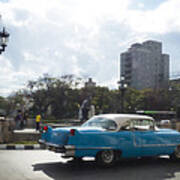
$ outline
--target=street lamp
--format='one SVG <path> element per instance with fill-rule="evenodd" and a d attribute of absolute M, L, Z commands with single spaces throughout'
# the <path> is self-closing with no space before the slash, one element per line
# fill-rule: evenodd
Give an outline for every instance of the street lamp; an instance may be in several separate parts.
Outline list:
<path fill-rule="evenodd" d="M 7 46 L 8 38 L 9 38 L 9 34 L 5 29 L 5 28 L 4 26 L 2 32 L 0 32 L 0 43 L 1 49 L 0 50 L 0 54 L 5 51 L 5 47 Z"/>
<path fill-rule="evenodd" d="M 124 100 L 125 92 L 126 90 L 128 85 L 127 85 L 125 81 L 125 77 L 123 76 L 121 76 L 120 79 L 119 83 L 118 81 L 119 87 L 120 92 L 121 90 L 121 111 L 123 114 L 124 110 Z"/>

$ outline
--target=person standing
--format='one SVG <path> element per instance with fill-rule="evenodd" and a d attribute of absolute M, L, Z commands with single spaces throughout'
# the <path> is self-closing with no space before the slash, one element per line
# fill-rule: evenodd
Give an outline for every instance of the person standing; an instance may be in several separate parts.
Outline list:
<path fill-rule="evenodd" d="M 95 114 L 95 106 L 94 105 L 90 105 L 90 109 L 88 113 L 88 118 L 90 118 L 94 116 Z"/>
<path fill-rule="evenodd" d="M 23 115 L 23 120 L 24 126 L 27 126 L 27 122 L 28 116 L 27 112 L 25 111 Z"/>
<path fill-rule="evenodd" d="M 36 131 L 39 131 L 40 130 L 40 126 L 41 116 L 39 113 L 36 117 Z"/>
<path fill-rule="evenodd" d="M 22 129 L 22 121 L 23 119 L 21 110 L 18 110 L 18 113 L 15 118 L 16 129 Z"/>
<path fill-rule="evenodd" d="M 80 108 L 80 109 L 82 113 L 82 121 L 81 119 L 82 122 L 88 120 L 88 113 L 90 109 L 90 106 L 91 102 L 90 103 L 91 98 L 90 97 L 86 99 L 85 99 L 82 104 Z"/>
<path fill-rule="evenodd" d="M 78 118 L 80 121 L 81 122 L 83 122 L 83 118 L 82 107 L 79 107 Z"/>

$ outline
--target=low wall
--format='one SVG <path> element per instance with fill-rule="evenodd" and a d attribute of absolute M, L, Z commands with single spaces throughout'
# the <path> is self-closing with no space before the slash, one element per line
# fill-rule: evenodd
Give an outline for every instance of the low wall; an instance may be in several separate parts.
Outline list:
<path fill-rule="evenodd" d="M 35 119 L 27 119 L 27 121 L 25 127 L 28 128 L 35 128 L 36 126 Z"/>
<path fill-rule="evenodd" d="M 27 133 L 23 132 L 14 132 L 13 135 L 13 142 L 17 142 L 28 141 L 38 141 L 40 139 L 41 135 L 40 133 L 36 133 L 30 132 Z"/>
<path fill-rule="evenodd" d="M 13 122 L 12 122 L 8 120 L 0 120 L 0 143 L 7 143 L 13 141 L 13 127 L 12 129 L 13 125 Z"/>

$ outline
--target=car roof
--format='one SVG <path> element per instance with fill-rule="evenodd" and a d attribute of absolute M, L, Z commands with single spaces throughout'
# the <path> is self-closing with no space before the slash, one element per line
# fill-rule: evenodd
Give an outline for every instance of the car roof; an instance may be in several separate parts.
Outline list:
<path fill-rule="evenodd" d="M 125 124 L 125 123 L 135 119 L 145 119 L 149 120 L 154 121 L 154 119 L 152 117 L 144 115 L 132 114 L 102 114 L 95 116 L 98 117 L 103 117 L 114 120 L 117 124 L 121 126 L 121 125 Z"/>

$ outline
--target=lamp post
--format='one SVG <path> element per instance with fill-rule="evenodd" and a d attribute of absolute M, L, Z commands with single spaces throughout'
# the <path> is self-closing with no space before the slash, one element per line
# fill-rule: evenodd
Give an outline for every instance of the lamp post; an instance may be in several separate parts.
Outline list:
<path fill-rule="evenodd" d="M 125 92 L 127 88 L 127 85 L 125 81 L 125 77 L 123 76 L 121 76 L 120 79 L 119 83 L 118 81 L 119 87 L 120 92 L 121 90 L 121 113 L 124 113 L 124 102 Z"/>
<path fill-rule="evenodd" d="M 0 50 L 0 54 L 5 51 L 5 47 L 6 48 L 9 36 L 9 34 L 5 29 L 5 28 L 4 26 L 2 31 L 0 31 L 0 46 L 1 46 Z"/>
<path fill-rule="evenodd" d="M 170 86 L 168 90 L 169 92 L 169 96 L 171 111 L 173 110 L 176 111 L 176 118 L 179 122 L 180 120 L 180 102 L 178 97 L 180 96 L 180 89 L 178 87 L 174 86 Z M 173 109 L 174 108 L 176 109 Z"/>

